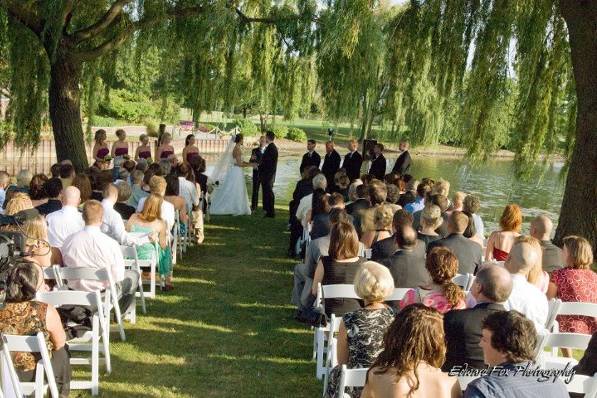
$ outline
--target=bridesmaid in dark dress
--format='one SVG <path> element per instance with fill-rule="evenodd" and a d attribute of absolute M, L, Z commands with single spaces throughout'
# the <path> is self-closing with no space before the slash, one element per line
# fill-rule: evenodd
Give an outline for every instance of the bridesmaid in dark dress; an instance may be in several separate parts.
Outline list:
<path fill-rule="evenodd" d="M 125 158 L 128 154 L 128 143 L 124 140 L 126 140 L 126 132 L 122 129 L 117 129 L 116 133 L 118 140 L 113 143 L 112 147 L 111 154 L 113 158 Z"/>
<path fill-rule="evenodd" d="M 107 135 L 105 129 L 98 129 L 95 134 L 95 142 L 92 153 L 95 161 L 98 162 L 103 161 L 106 156 L 110 153 L 110 149 L 108 147 L 106 143 Z"/>
<path fill-rule="evenodd" d="M 199 151 L 196 145 L 196 140 L 194 134 L 189 134 L 185 140 L 185 147 L 182 154 L 183 158 L 183 161 L 187 163 L 192 164 L 193 159 L 197 158 L 199 155 Z"/>
<path fill-rule="evenodd" d="M 151 160 L 151 148 L 149 144 L 149 137 L 145 134 L 141 134 L 139 138 L 140 142 L 140 144 L 137 149 L 135 155 L 135 161 L 138 161 L 140 159 L 144 159 L 148 161 L 149 163 Z"/>
<path fill-rule="evenodd" d="M 174 155 L 174 149 L 171 143 L 172 139 L 171 134 L 167 133 L 163 133 L 160 145 L 157 149 L 156 154 L 156 162 L 163 159 L 166 160 L 172 155 Z"/>
<path fill-rule="evenodd" d="M 342 222 L 332 226 L 330 234 L 330 242 L 328 256 L 321 257 L 318 263 L 314 274 L 312 292 L 314 296 L 317 294 L 317 287 L 320 282 L 322 285 L 339 284 L 352 284 L 359 268 L 366 260 L 358 256 L 359 248 L 359 243 L 358 236 L 355 229 L 351 223 L 346 223 Z M 353 299 L 325 299 L 325 311 L 329 317 L 332 313 L 338 316 L 342 316 L 348 312 L 359 310 L 362 306 L 359 300 Z"/>

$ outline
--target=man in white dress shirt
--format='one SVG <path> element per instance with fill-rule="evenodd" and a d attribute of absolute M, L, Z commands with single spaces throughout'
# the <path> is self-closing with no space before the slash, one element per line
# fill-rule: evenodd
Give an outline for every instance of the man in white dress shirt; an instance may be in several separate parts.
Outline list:
<path fill-rule="evenodd" d="M 126 270 L 123 256 L 118 242 L 102 232 L 101 228 L 104 210 L 100 202 L 94 200 L 90 200 L 85 203 L 82 216 L 85 222 L 85 227 L 80 231 L 68 237 L 62 247 L 62 254 L 65 267 L 82 267 L 100 269 L 107 269 L 111 274 L 117 288 L 121 310 L 125 313 L 132 303 L 138 286 L 139 274 L 133 270 Z M 109 287 L 109 281 L 69 280 L 68 287 L 74 290 L 90 291 L 104 290 Z"/>
<path fill-rule="evenodd" d="M 520 312 L 533 322 L 538 333 L 542 333 L 546 332 L 545 325 L 548 315 L 548 303 L 546 295 L 542 292 L 534 285 L 528 282 L 526 276 L 530 270 L 537 262 L 541 263 L 541 252 L 533 247 L 530 243 L 522 241 L 514 244 L 504 265 L 507 270 L 512 274 L 512 291 L 505 305 L 506 310 L 516 310 Z"/>
<path fill-rule="evenodd" d="M 306 217 L 309 211 L 312 207 L 313 194 L 309 194 L 301 199 L 297 208 L 296 217 L 303 226 L 303 228 L 307 228 L 307 222 Z M 327 186 L 327 180 L 324 174 L 320 173 L 313 178 L 312 182 L 313 190 L 320 189 L 326 190 Z"/>
<path fill-rule="evenodd" d="M 114 239 L 120 244 L 129 246 L 140 245 L 150 242 L 151 237 L 147 236 L 139 236 L 131 234 L 126 231 L 124 222 L 121 215 L 113 208 L 118 198 L 118 187 L 113 184 L 109 184 L 104 188 L 103 193 L 104 200 L 101 203 L 103 210 L 103 218 L 101 228 L 102 232 Z"/>
<path fill-rule="evenodd" d="M 72 185 L 62 191 L 62 209 L 51 213 L 46 216 L 46 220 L 48 225 L 48 239 L 51 247 L 61 248 L 66 238 L 84 228 L 85 224 L 81 215 L 78 209 L 80 202 L 80 190 Z"/>
<path fill-rule="evenodd" d="M 168 231 L 171 231 L 174 225 L 175 221 L 175 209 L 173 204 L 164 200 L 161 207 L 161 217 L 166 223 Z M 166 188 L 167 184 L 165 178 L 160 176 L 152 176 L 149 182 L 150 193 L 153 193 L 163 197 L 165 196 Z M 138 213 L 142 212 L 146 198 L 142 198 L 139 203 L 136 209 Z"/>

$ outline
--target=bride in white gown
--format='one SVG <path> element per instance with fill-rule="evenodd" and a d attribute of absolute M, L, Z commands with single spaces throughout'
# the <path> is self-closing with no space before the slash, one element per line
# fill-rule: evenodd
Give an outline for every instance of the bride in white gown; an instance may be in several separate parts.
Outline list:
<path fill-rule="evenodd" d="M 218 161 L 210 177 L 212 181 L 218 181 L 218 185 L 212 196 L 210 208 L 210 214 L 215 215 L 250 215 L 251 211 L 247 191 L 243 170 L 242 167 L 251 167 L 253 164 L 242 161 L 242 149 L 243 137 L 241 133 L 232 137 L 226 150 Z"/>

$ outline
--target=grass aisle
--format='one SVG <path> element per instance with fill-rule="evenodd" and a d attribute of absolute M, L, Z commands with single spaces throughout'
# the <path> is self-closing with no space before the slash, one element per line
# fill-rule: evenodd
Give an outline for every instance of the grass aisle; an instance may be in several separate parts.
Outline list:
<path fill-rule="evenodd" d="M 125 343 L 117 341 L 117 334 L 112 333 L 113 373 L 109 376 L 101 376 L 100 395 L 110 397 L 313 397 L 320 394 L 320 384 L 314 377 L 314 364 L 311 360 L 312 335 L 309 329 L 293 321 L 293 308 L 289 303 L 292 284 L 292 269 L 295 262 L 284 257 L 288 236 L 285 231 L 287 212 L 279 211 L 276 219 L 263 219 L 259 210 L 256 215 L 248 217 L 213 217 L 206 229 L 206 241 L 201 247 L 191 248 L 175 268 L 175 290 L 148 301 L 147 315 L 139 315 L 137 325 L 126 324 L 127 339 Z"/>

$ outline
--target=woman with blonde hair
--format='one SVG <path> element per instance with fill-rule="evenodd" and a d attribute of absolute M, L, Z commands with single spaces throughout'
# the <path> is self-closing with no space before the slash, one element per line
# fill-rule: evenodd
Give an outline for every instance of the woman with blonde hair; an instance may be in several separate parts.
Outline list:
<path fill-rule="evenodd" d="M 399 306 L 402 308 L 414 303 L 422 303 L 427 306 L 434 308 L 443 314 L 452 309 L 462 309 L 466 308 L 465 300 L 465 295 L 462 289 L 452 281 L 458 270 L 458 260 L 454 253 L 448 248 L 439 246 L 434 248 L 427 254 L 425 266 L 431 278 L 431 282 L 428 285 L 409 290 L 401 301 Z"/>
<path fill-rule="evenodd" d="M 48 267 L 55 264 L 62 264 L 62 257 L 59 249 L 50 247 L 48 240 L 48 231 L 45 219 L 42 215 L 38 215 L 25 221 L 22 226 L 22 231 L 26 237 L 25 249 L 26 255 L 24 258 L 35 263 L 42 267 Z"/>
<path fill-rule="evenodd" d="M 111 151 L 111 156 L 116 159 L 120 159 L 118 163 L 121 163 L 123 159 L 128 158 L 128 151 L 129 149 L 128 144 L 126 141 L 126 132 L 122 129 L 118 129 L 115 133 L 118 139 L 118 140 L 113 143 Z"/>
<path fill-rule="evenodd" d="M 379 206 L 374 210 L 373 219 L 375 230 L 364 232 L 361 238 L 361 241 L 367 249 L 371 248 L 378 241 L 388 238 L 392 235 L 392 225 L 394 210 L 392 206 L 383 204 Z"/>
<path fill-rule="evenodd" d="M 357 273 L 354 280 L 354 288 L 356 293 L 364 302 L 365 306 L 361 309 L 345 314 L 342 318 L 340 325 L 337 343 L 337 354 L 338 366 L 331 370 L 326 396 L 331 397 L 344 397 L 343 392 L 337 391 L 337 384 L 339 380 L 341 366 L 346 364 L 348 368 L 369 368 L 382 350 L 385 331 L 395 318 L 395 311 L 384 303 L 385 299 L 392 294 L 394 287 L 394 281 L 388 268 L 375 262 L 369 261 L 362 264 Z M 359 397 L 362 389 L 357 387 L 349 392 L 350 397 Z"/>
<path fill-rule="evenodd" d="M 146 260 L 151 260 L 157 254 L 158 269 L 162 285 L 162 290 L 167 291 L 173 289 L 171 271 L 172 267 L 171 258 L 171 250 L 167 240 L 168 232 L 166 222 L 161 219 L 161 210 L 163 199 L 160 195 L 153 193 L 144 201 L 142 212 L 133 214 L 127 222 L 126 227 L 127 231 L 148 234 L 157 234 L 158 238 L 157 242 L 137 246 L 137 252 L 139 259 Z"/>
<path fill-rule="evenodd" d="M 402 310 L 389 327 L 384 339 L 384 348 L 367 373 L 367 380 L 361 398 L 389 397 L 396 398 L 421 398 L 425 397 L 444 398 L 455 398 L 463 395 L 457 378 L 443 373 L 440 368 L 444 362 L 446 350 L 442 315 L 437 310 L 427 307 L 422 304 L 413 304 Z"/>
<path fill-rule="evenodd" d="M 95 134 L 95 141 L 92 152 L 94 158 L 96 162 L 103 162 L 106 157 L 110 154 L 110 150 L 106 142 L 107 136 L 107 132 L 103 129 L 98 129 Z"/>
<path fill-rule="evenodd" d="M 500 224 L 501 230 L 492 232 L 487 241 L 485 260 L 490 261 L 494 259 L 498 261 L 505 261 L 516 239 L 520 236 L 520 232 L 522 224 L 522 212 L 520 207 L 515 204 L 508 204 L 505 208 L 499 222 Z"/>
<path fill-rule="evenodd" d="M 172 138 L 171 133 L 163 133 L 159 146 L 156 151 L 156 157 L 155 161 L 157 162 L 161 160 L 167 160 L 175 153 L 174 148 L 171 144 Z"/>
<path fill-rule="evenodd" d="M 28 194 L 21 192 L 15 192 L 12 196 L 8 201 L 5 211 L 5 215 L 12 216 L 24 210 L 33 209 L 33 204 Z"/>
<path fill-rule="evenodd" d="M 537 260 L 530 270 L 526 276 L 527 277 L 527 281 L 537 287 L 541 292 L 545 294 L 548 289 L 549 280 L 549 276 L 547 272 L 543 271 L 542 262 L 542 249 L 541 244 L 539 240 L 531 236 L 520 236 L 515 242 L 521 242 L 528 243 L 533 250 L 535 250 Z"/>
<path fill-rule="evenodd" d="M 432 242 L 441 239 L 441 236 L 436 231 L 443 223 L 443 219 L 440 207 L 434 204 L 429 204 L 423 209 L 421 214 L 419 231 L 417 231 L 417 239 L 421 240 L 425 245 L 426 250 L 430 242 Z"/>

